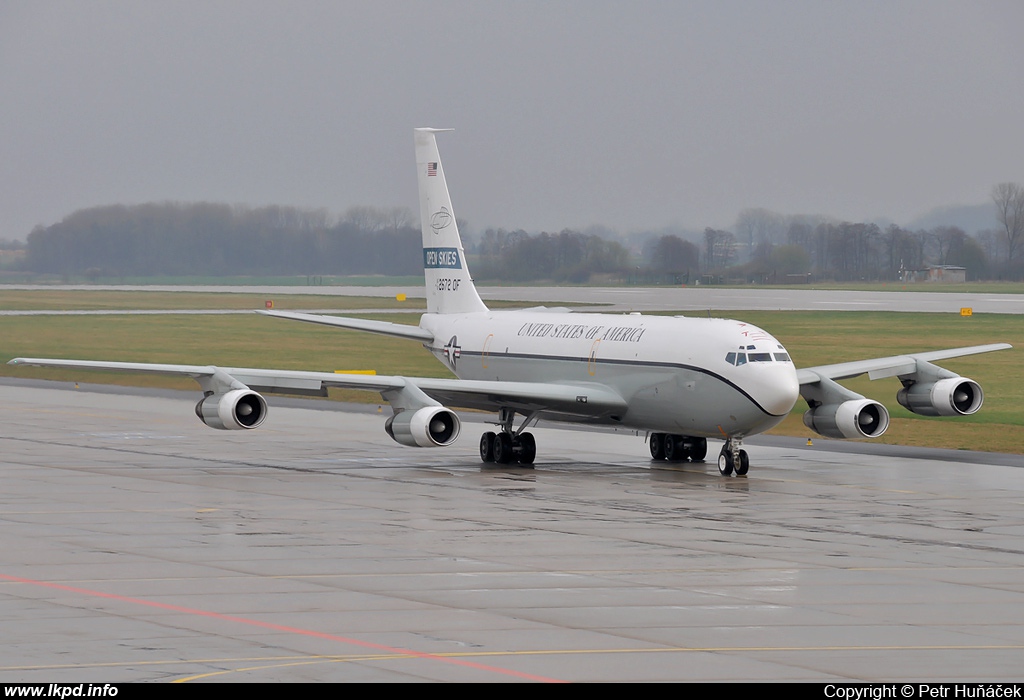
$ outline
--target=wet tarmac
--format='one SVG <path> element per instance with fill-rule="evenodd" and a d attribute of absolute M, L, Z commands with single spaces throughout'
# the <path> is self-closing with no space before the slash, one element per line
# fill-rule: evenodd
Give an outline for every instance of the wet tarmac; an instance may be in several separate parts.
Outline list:
<path fill-rule="evenodd" d="M 476 453 L 480 426 L 467 422 L 455 447 L 413 450 L 390 442 L 374 406 L 355 412 L 272 398 L 267 424 L 252 432 L 219 432 L 199 424 L 189 398 L 72 390 L 68 384 L 0 384 L 0 626 L 5 631 L 0 682 L 429 681 L 1019 681 L 1024 673 L 1024 466 L 1019 457 L 889 448 L 886 454 L 833 451 L 833 443 L 750 443 L 751 474 L 723 479 L 712 463 L 652 467 L 642 436 L 578 430 L 536 429 L 539 454 L 535 469 L 482 467 Z"/>

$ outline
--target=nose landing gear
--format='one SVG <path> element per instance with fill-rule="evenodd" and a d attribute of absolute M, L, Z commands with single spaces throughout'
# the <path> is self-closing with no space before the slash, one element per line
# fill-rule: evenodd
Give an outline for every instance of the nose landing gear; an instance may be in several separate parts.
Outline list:
<path fill-rule="evenodd" d="M 718 460 L 719 471 L 722 476 L 730 476 L 734 471 L 737 476 L 743 476 L 747 474 L 749 470 L 749 458 L 747 452 L 741 449 L 741 440 L 737 438 L 729 438 L 726 441 L 719 455 Z"/>

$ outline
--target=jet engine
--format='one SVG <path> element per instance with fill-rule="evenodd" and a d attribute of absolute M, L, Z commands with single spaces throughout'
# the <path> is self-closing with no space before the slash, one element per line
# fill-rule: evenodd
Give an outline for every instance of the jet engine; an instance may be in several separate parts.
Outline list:
<path fill-rule="evenodd" d="M 984 394 L 980 385 L 972 380 L 961 377 L 953 377 L 929 383 L 919 382 L 908 383 L 897 394 L 897 401 L 903 406 L 916 414 L 930 416 L 945 416 L 970 415 L 979 410 L 983 403 Z"/>
<path fill-rule="evenodd" d="M 259 394 L 247 389 L 236 389 L 223 394 L 209 394 L 197 403 L 195 411 L 200 420 L 208 426 L 216 429 L 227 430 L 252 429 L 257 427 L 264 421 L 268 409 L 265 399 Z"/>
<path fill-rule="evenodd" d="M 455 413 L 441 406 L 431 406 L 413 410 L 404 410 L 390 417 L 385 424 L 385 430 L 392 439 L 401 444 L 414 447 L 424 447 L 447 446 L 455 441 L 460 432 L 461 422 Z"/>
<path fill-rule="evenodd" d="M 832 438 L 874 438 L 884 434 L 889 424 L 889 415 L 884 405 L 869 399 L 862 398 L 847 401 L 837 404 L 819 405 L 803 413 L 803 421 L 806 426 L 821 435 Z"/>

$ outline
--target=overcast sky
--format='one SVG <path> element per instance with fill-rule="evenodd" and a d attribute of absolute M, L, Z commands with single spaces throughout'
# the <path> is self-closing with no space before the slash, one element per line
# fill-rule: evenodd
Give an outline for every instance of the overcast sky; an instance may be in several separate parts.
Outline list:
<path fill-rule="evenodd" d="M 987 202 L 993 183 L 1024 180 L 1024 2 L 871 1 L 661 2 L 400 1 L 76 2 L 0 0 L 0 238 L 22 238 L 37 224 L 50 225 L 80 207 L 167 200 L 292 205 L 342 212 L 352 205 L 405 206 L 417 211 L 412 129 L 418 126 L 454 127 L 438 138 L 455 209 L 477 231 L 489 226 L 547 231 L 602 223 L 624 232 L 670 225 L 730 227 L 740 209 L 761 206 L 783 213 L 826 214 L 854 221 L 883 217 L 903 223 L 937 206 Z"/>

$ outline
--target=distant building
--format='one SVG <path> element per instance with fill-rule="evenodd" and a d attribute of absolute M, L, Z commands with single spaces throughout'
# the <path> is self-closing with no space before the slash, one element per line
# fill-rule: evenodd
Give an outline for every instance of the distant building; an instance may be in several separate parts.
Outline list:
<path fill-rule="evenodd" d="M 913 270 L 901 268 L 899 274 L 902 282 L 937 282 L 957 284 L 966 282 L 966 268 L 958 266 L 946 265 L 928 265 L 925 269 Z"/>

